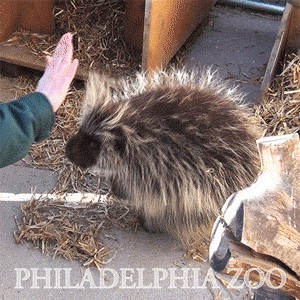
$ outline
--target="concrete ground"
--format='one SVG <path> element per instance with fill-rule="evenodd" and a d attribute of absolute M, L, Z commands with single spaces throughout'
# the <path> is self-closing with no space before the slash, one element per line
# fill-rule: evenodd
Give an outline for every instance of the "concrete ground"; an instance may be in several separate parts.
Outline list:
<path fill-rule="evenodd" d="M 165 235 L 151 233 L 116 230 L 113 233 L 116 239 L 111 246 L 117 251 L 114 259 L 104 267 L 106 282 L 98 271 L 84 268 L 77 262 L 71 262 L 61 258 L 53 259 L 42 254 L 29 244 L 16 245 L 13 235 L 15 228 L 14 216 L 20 214 L 20 202 L 0 201 L 0 266 L 1 270 L 0 283 L 0 296 L 2 300 L 25 299 L 155 299 L 251 299 L 247 288 L 226 290 L 221 283 L 212 278 L 208 264 L 184 260 L 182 251 L 178 242 Z M 261 15 L 217 5 L 213 10 L 209 22 L 204 31 L 200 30 L 193 42 L 186 59 L 187 68 L 213 65 L 214 68 L 218 68 L 222 76 L 230 81 L 241 85 L 241 90 L 248 93 L 247 100 L 253 104 L 259 93 L 259 78 L 263 75 L 276 35 L 280 21 L 277 16 Z M 51 190 L 57 178 L 51 171 L 35 169 L 20 162 L 0 170 L 0 193 L 29 193 L 33 190 L 40 192 Z M 0 81 L 0 100 L 9 99 L 14 95 L 8 91 L 7 86 L 13 87 L 14 79 L 2 77 Z M 186 283 L 184 278 L 189 278 Z"/>
<path fill-rule="evenodd" d="M 221 6 L 216 6 L 213 10 L 211 14 L 209 23 L 196 39 L 188 53 L 185 64 L 187 68 L 195 68 L 212 67 L 213 70 L 218 70 L 218 73 L 230 84 L 239 86 L 239 90 L 246 94 L 245 100 L 253 105 L 259 96 L 260 90 L 260 84 L 266 68 L 272 47 L 274 43 L 279 24 L 278 16 L 262 15 L 253 12 Z"/>

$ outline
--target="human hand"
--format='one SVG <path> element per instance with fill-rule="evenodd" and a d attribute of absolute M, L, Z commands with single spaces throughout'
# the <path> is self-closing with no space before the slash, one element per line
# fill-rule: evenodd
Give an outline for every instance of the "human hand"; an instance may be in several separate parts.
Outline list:
<path fill-rule="evenodd" d="M 56 112 L 64 100 L 66 96 L 71 83 L 76 73 L 77 68 L 79 63 L 77 59 L 72 60 L 73 54 L 72 33 L 67 33 L 63 35 L 55 49 L 53 56 L 47 56 L 46 59 L 47 61 L 45 71 L 43 75 L 39 81 L 37 86 L 36 91 L 44 94 L 48 99 L 52 107 L 54 112 Z"/>

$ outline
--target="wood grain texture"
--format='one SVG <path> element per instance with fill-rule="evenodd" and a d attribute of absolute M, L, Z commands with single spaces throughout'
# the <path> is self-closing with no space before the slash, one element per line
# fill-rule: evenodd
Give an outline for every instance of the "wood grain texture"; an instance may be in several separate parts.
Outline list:
<path fill-rule="evenodd" d="M 290 268 L 300 277 L 300 169 L 300 147 L 299 136 L 296 132 L 295 134 L 263 138 L 257 141 L 261 158 L 262 168 L 262 172 L 255 183 L 249 188 L 247 198 L 244 199 L 244 221 L 241 242 L 260 253 L 271 256 L 281 261 Z"/>
<path fill-rule="evenodd" d="M 298 298 L 300 297 L 300 282 L 298 277 L 287 269 L 281 264 L 277 264 L 280 262 L 272 257 L 263 255 L 246 246 L 235 239 L 226 224 L 218 219 L 215 225 L 212 237 L 212 242 L 210 252 L 210 264 L 214 271 L 229 275 L 234 277 L 239 275 L 239 278 L 249 281 L 253 286 L 256 283 L 263 286 L 280 287 L 278 290 L 278 294 L 282 292 Z M 231 282 L 235 282 L 233 278 Z M 275 299 L 281 299 L 280 297 Z"/>
<path fill-rule="evenodd" d="M 289 3 L 287 3 L 282 17 L 281 22 L 275 42 L 273 47 L 271 53 L 264 77 L 261 87 L 261 90 L 258 102 L 262 100 L 267 94 L 269 88 L 273 79 L 279 68 L 279 63 L 283 58 L 285 53 L 293 52 L 296 53 L 300 48 L 300 4 L 299 6 L 300 0 L 296 0 Z"/>
<path fill-rule="evenodd" d="M 276 73 L 278 69 L 278 65 L 280 60 L 282 60 L 284 55 L 287 41 L 288 37 L 288 32 L 290 25 L 292 14 L 293 6 L 288 3 L 285 8 L 275 42 L 271 52 L 270 56 L 265 73 L 261 87 L 261 90 L 258 102 L 262 101 L 263 98 L 266 97 L 269 88 Z"/>
<path fill-rule="evenodd" d="M 293 5 L 293 7 L 291 15 L 291 20 L 289 28 L 289 32 L 287 42 L 286 48 L 287 46 L 287 51 L 295 52 L 300 49 L 300 4 L 299 6 L 300 1 L 298 1 L 298 6 Z"/>
<path fill-rule="evenodd" d="M 296 133 L 287 135 L 260 138 L 257 142 L 261 161 L 261 172 L 255 181 L 250 187 L 235 193 L 228 198 L 222 209 L 222 217 L 219 217 L 215 223 L 211 238 L 210 253 L 210 265 L 217 271 L 222 271 L 229 274 L 228 268 L 241 268 L 244 273 L 254 268 L 259 268 L 265 275 L 271 268 L 280 268 L 285 271 L 287 281 L 281 290 L 299 298 L 300 294 L 300 193 L 300 144 L 299 135 Z M 257 274 L 253 273 L 251 279 L 257 282 L 260 278 L 256 278 Z M 272 280 L 277 284 L 281 281 L 275 276 Z"/>
<path fill-rule="evenodd" d="M 21 27 L 25 29 L 30 30 L 41 33 L 52 33 L 54 30 L 54 19 L 52 13 L 54 2 L 54 0 L 42 0 L 44 1 L 36 0 L 2 0 L 0 3 L 0 42 L 8 38 L 11 33 Z"/>
<path fill-rule="evenodd" d="M 254 284 L 254 282 L 260 283 L 262 279 L 267 280 L 266 285 L 270 285 L 276 287 L 283 285 L 280 290 L 281 291 L 286 293 L 299 299 L 300 295 L 300 281 L 292 274 L 277 264 L 277 262 L 260 254 L 255 252 L 251 249 L 229 238 L 228 241 L 228 246 L 232 255 L 228 262 L 227 266 L 224 270 L 224 273 L 232 276 L 236 275 L 237 269 L 241 271 L 240 278 L 246 278 Z"/>
<path fill-rule="evenodd" d="M 215 0 L 146 0 L 145 20 L 144 31 L 143 54 L 143 58 L 142 65 L 143 69 L 155 69 L 166 65 L 169 61 L 207 14 L 208 12 L 215 2 Z"/>

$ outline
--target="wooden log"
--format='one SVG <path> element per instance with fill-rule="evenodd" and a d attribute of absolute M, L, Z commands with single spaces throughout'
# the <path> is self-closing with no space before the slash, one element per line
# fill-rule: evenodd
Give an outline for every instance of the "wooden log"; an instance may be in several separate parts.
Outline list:
<path fill-rule="evenodd" d="M 221 217 L 218 217 L 214 225 L 210 248 L 210 253 L 209 258 L 211 267 L 216 271 L 233 276 L 229 288 L 238 288 L 235 284 L 235 278 L 238 276 L 248 287 L 253 286 L 254 290 L 260 287 L 265 288 L 265 287 L 270 288 L 275 292 L 272 296 L 272 300 L 281 300 L 288 295 L 298 298 L 300 297 L 300 282 L 298 277 L 290 270 L 286 268 L 274 258 L 260 254 L 236 240 L 228 226 Z"/>
<path fill-rule="evenodd" d="M 253 249 L 257 252 L 277 258 L 289 267 L 300 277 L 300 175 L 300 151 L 299 138 L 298 134 L 292 134 L 290 135 L 279 136 L 264 138 L 258 140 L 258 146 L 260 154 L 262 167 L 262 171 L 256 182 L 249 188 L 235 194 L 227 201 L 223 208 L 224 219 L 231 229 L 237 240 Z"/>
<path fill-rule="evenodd" d="M 288 135 L 263 138 L 257 141 L 261 162 L 261 172 L 256 181 L 248 188 L 234 194 L 228 198 L 222 209 L 223 216 L 218 218 L 215 224 L 211 240 L 210 253 L 210 263 L 217 272 L 229 267 L 237 266 L 246 270 L 250 268 L 257 267 L 265 271 L 275 265 L 282 267 L 292 276 L 288 285 L 283 290 L 295 296 L 300 297 L 300 192 L 300 144 L 299 137 L 297 133 Z M 293 290 L 298 288 L 298 294 Z"/>

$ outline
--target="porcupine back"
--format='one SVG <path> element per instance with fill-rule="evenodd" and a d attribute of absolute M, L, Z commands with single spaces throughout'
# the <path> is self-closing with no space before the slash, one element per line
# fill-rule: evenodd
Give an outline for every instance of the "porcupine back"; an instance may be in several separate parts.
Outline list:
<path fill-rule="evenodd" d="M 199 237 L 207 240 L 211 225 L 220 212 L 220 208 L 229 195 L 251 184 L 258 172 L 259 164 L 256 142 L 259 131 L 248 108 L 242 104 L 242 96 L 234 89 L 230 89 L 213 73 L 208 70 L 201 75 L 184 71 L 157 71 L 149 77 L 139 72 L 134 79 L 113 80 L 94 73 L 89 75 L 85 100 L 83 105 L 81 126 L 78 134 L 67 145 L 67 156 L 75 163 L 84 167 L 94 167 L 110 178 L 112 194 L 128 201 L 144 221 L 147 228 L 154 231 L 165 231 L 177 237 L 186 245 Z"/>

